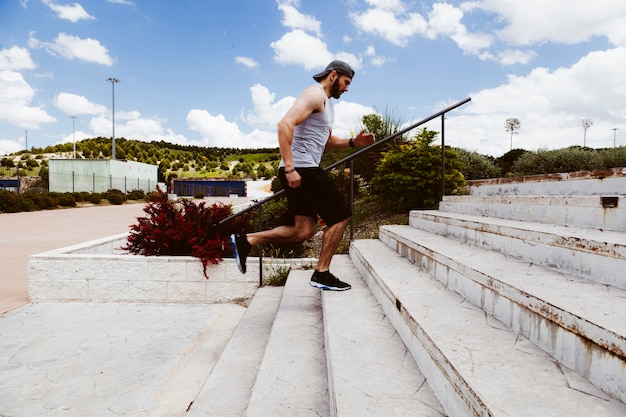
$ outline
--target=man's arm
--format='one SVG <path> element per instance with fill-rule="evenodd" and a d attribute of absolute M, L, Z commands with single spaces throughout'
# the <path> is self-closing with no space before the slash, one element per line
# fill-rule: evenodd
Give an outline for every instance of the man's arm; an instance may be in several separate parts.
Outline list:
<path fill-rule="evenodd" d="M 367 133 L 363 129 L 356 137 L 352 138 L 353 143 L 355 147 L 363 147 L 368 146 L 374 143 L 375 139 L 375 135 L 372 133 Z M 330 150 L 335 149 L 344 149 L 350 147 L 350 139 L 339 138 L 335 136 L 331 134 L 325 148 Z"/>

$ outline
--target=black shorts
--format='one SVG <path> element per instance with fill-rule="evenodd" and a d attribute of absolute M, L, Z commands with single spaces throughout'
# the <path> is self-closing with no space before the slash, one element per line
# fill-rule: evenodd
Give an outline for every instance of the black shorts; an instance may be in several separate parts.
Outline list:
<path fill-rule="evenodd" d="M 290 188 L 282 166 L 279 170 L 279 178 L 285 190 L 288 202 L 288 208 L 291 215 L 302 215 L 312 217 L 317 221 L 318 215 L 327 226 L 331 226 L 348 218 L 352 215 L 351 211 L 344 198 L 339 191 L 334 180 L 330 177 L 326 171 L 318 167 L 306 168 L 295 168 L 302 178 L 301 185 L 297 188 Z"/>

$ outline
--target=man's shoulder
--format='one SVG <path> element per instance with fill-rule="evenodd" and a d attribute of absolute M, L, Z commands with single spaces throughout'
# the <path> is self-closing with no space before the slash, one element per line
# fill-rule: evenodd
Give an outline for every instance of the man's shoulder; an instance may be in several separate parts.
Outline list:
<path fill-rule="evenodd" d="M 323 110 L 327 97 L 325 92 L 322 87 L 318 84 L 313 84 L 306 88 L 302 93 L 298 99 L 306 101 L 308 108 L 319 111 Z"/>

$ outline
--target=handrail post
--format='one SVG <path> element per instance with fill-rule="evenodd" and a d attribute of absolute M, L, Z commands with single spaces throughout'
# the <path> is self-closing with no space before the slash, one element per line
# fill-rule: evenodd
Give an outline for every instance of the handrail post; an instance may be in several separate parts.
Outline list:
<path fill-rule="evenodd" d="M 442 201 L 445 194 L 445 167 L 446 163 L 445 154 L 445 113 L 441 115 L 441 137 L 442 145 L 441 143 L 442 151 L 441 149 L 442 155 L 442 161 L 441 182 L 441 197 L 440 201 Z"/>
<path fill-rule="evenodd" d="M 350 159 L 350 166 L 349 164 L 350 176 L 349 180 L 350 182 L 350 199 L 349 206 L 351 215 L 350 220 L 350 242 L 354 241 L 354 219 L 353 221 L 354 206 L 354 159 Z"/>
<path fill-rule="evenodd" d="M 259 287 L 260 289 L 263 285 L 263 249 L 264 245 L 262 244 L 260 245 L 259 246 Z M 257 231 L 261 231 L 262 229 L 262 216 L 263 208 L 259 206 L 258 214 Z"/>

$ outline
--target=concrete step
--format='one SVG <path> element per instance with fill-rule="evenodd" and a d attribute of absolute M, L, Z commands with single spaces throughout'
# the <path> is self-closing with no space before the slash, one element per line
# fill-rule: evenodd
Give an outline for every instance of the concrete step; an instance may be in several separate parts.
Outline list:
<path fill-rule="evenodd" d="M 280 305 L 269 338 L 266 349 L 252 393 L 246 415 L 250 417 L 278 417 L 285 416 L 316 417 L 329 415 L 327 373 L 323 337 L 323 324 L 320 291 L 308 286 L 312 271 L 292 270 L 289 274 Z"/>
<path fill-rule="evenodd" d="M 187 417 L 232 416 L 245 416 L 246 411 L 261 362 L 263 358 L 271 329 L 276 316 L 283 292 L 283 287 L 263 287 L 258 289 L 243 317 L 211 372 L 201 391 L 188 410 Z"/>
<path fill-rule="evenodd" d="M 555 271 L 493 251 L 468 245 L 408 226 L 382 226 L 379 235 L 380 240 L 396 252 L 405 256 L 423 270 L 472 303 L 499 320 L 521 335 L 528 338 L 566 366 L 572 368 L 608 393 L 626 403 L 626 291 Z"/>
<path fill-rule="evenodd" d="M 530 341 L 493 318 L 471 302 L 448 288 L 379 240 L 360 240 L 352 243 L 350 253 L 352 260 L 403 340 L 412 353 L 423 374 L 450 416 L 534 417 L 539 416 L 626 416 L 626 405 L 608 396 L 566 366 L 560 363 Z M 397 248 L 412 259 L 422 260 L 415 254 L 409 254 L 410 240 L 418 235 L 431 243 L 426 233 L 409 227 L 416 234 L 410 238 L 400 237 L 402 244 Z M 455 272 L 440 265 L 436 267 L 447 272 L 451 284 L 464 285 Z M 454 251 L 455 256 L 471 257 L 457 247 Z M 485 290 L 478 289 L 487 298 L 498 301 Z M 556 336 L 555 341 L 561 343 L 563 339 Z M 471 272 L 469 267 L 463 272 Z"/>
<path fill-rule="evenodd" d="M 498 178 L 468 181 L 471 195 L 623 195 L 626 188 L 626 167 L 603 169 L 592 171 L 583 171 L 563 173 L 544 174 L 512 178 Z"/>
<path fill-rule="evenodd" d="M 439 206 L 439 211 L 476 215 L 515 220 L 536 222 L 573 227 L 590 228 L 625 232 L 626 228 L 626 198 L 621 190 L 621 194 L 595 195 L 488 195 L 444 196 Z"/>
<path fill-rule="evenodd" d="M 626 276 L 623 272 L 626 268 L 626 233 L 585 229 L 487 217 L 430 210 L 432 211 L 410 211 L 409 224 L 414 227 L 473 245 L 496 251 L 544 266 L 616 287 L 626 289 Z"/>
<path fill-rule="evenodd" d="M 333 417 L 393 416 L 434 417 L 447 415 L 416 365 L 415 361 L 347 255 L 337 255 L 333 258 L 332 272 L 341 279 L 352 284 L 352 290 L 345 292 L 322 291 L 325 343 L 331 411 Z"/>

